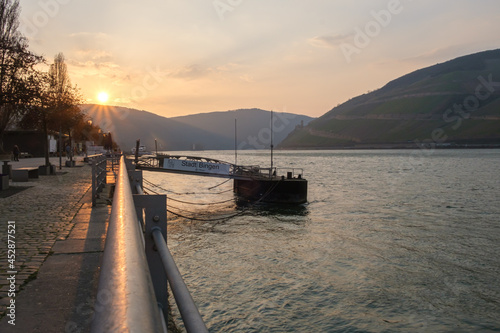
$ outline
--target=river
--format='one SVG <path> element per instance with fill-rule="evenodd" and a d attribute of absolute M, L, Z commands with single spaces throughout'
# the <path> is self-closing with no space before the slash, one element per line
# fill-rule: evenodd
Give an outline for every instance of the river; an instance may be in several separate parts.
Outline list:
<path fill-rule="evenodd" d="M 233 202 L 232 183 L 220 179 L 146 172 L 145 179 L 159 187 L 146 183 L 145 187 L 168 194 L 168 220 L 168 245 L 210 331 L 219 332 L 487 332 L 500 330 L 500 150 L 366 150 L 362 151 L 277 151 L 274 155 L 274 166 L 302 168 L 309 183 L 308 203 L 300 207 L 238 206 Z M 264 151 L 241 151 L 238 155 L 239 164 L 269 166 L 269 153 Z M 233 162 L 235 153 L 229 151 L 206 151 L 195 154 Z M 194 217 L 198 220 L 182 218 L 177 215 Z M 224 220 L 216 220 L 231 215 L 237 216 Z"/>

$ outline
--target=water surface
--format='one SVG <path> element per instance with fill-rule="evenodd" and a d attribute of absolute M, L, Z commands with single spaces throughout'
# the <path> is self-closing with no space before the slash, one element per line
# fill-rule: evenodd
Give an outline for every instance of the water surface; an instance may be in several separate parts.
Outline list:
<path fill-rule="evenodd" d="M 169 211 L 201 220 L 192 220 L 169 214 L 168 231 L 169 246 L 211 332 L 420 332 L 500 331 L 500 285 L 498 281 L 500 270 L 500 150 L 458 150 L 402 151 L 308 151 L 276 152 L 274 165 L 301 167 L 309 183 L 309 203 L 299 207 L 284 208 L 261 206 L 237 207 L 232 200 L 232 182 L 223 183 L 224 179 L 147 173 L 144 178 L 168 191 Z M 243 151 L 237 156 L 241 164 L 269 165 L 269 153 L 259 151 Z M 198 155 L 233 161 L 233 152 L 205 151 Z M 196 203 L 222 203 L 213 205 L 194 205 L 173 200 Z M 234 218 L 224 220 L 215 219 L 237 214 Z"/>

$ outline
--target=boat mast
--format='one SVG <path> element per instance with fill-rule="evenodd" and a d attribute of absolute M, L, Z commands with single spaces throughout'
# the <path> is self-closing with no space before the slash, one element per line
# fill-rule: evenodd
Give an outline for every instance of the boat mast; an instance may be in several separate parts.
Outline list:
<path fill-rule="evenodd" d="M 235 165 L 237 165 L 237 120 L 235 117 Z"/>
<path fill-rule="evenodd" d="M 271 152 L 271 172 L 270 170 L 271 177 L 272 179 L 273 171 L 273 147 L 274 149 L 273 142 L 273 110 L 271 110 L 271 142 L 270 146 Z"/>

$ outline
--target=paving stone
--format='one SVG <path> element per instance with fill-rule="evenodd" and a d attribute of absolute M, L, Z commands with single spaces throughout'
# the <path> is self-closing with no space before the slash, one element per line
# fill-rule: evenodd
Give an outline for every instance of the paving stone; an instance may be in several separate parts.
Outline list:
<path fill-rule="evenodd" d="M 72 220 L 84 204 L 80 201 L 89 190 L 91 183 L 91 167 L 66 168 L 67 173 L 63 175 L 42 177 L 32 182 L 17 184 L 11 182 L 11 186 L 33 186 L 8 198 L 0 198 L 0 230 L 7 230 L 8 221 L 15 221 L 16 233 L 16 257 L 15 266 L 18 271 L 16 278 L 16 284 L 23 285 L 32 273 L 37 271 L 45 260 L 53 245 L 57 239 L 66 239 L 73 225 Z M 6 258 L 8 248 L 2 244 L 7 244 L 7 234 L 3 231 L 0 235 L 0 258 Z M 3 260 L 0 263 L 0 280 L 4 282 L 7 277 L 7 261 Z M 0 288 L 0 299 L 4 299 L 7 295 L 4 290 Z M 4 315 L 5 308 L 0 313 L 0 317 Z M 32 163 L 40 163 L 33 159 Z"/>
<path fill-rule="evenodd" d="M 18 272 L 16 276 L 16 326 L 14 331 L 7 323 L 7 316 L 0 320 L 0 332 L 87 332 L 93 314 L 92 310 L 100 265 L 110 211 L 110 207 L 102 206 L 93 209 L 91 205 L 90 176 L 90 166 L 79 168 L 65 168 L 68 173 L 63 175 L 42 177 L 35 182 L 30 183 L 34 186 L 11 197 L 0 199 L 0 230 L 7 230 L 7 221 L 16 221 L 16 268 Z M 6 282 L 7 262 L 0 262 L 0 318 L 7 312 L 6 305 L 10 299 L 6 296 L 10 286 Z M 0 233 L 0 244 L 6 244 L 6 233 Z M 6 257 L 7 248 L 0 248 L 0 257 Z"/>
<path fill-rule="evenodd" d="M 83 239 L 92 238 L 105 237 L 107 229 L 107 224 L 103 223 L 97 223 L 92 225 L 86 224 L 79 224 L 75 226 L 69 235 L 67 239 Z"/>
<path fill-rule="evenodd" d="M 70 253 L 68 254 L 78 253 L 91 252 L 102 251 L 104 250 L 105 240 L 104 238 L 97 238 L 91 239 L 70 239 L 56 242 L 53 248 L 53 252 L 56 254 Z"/>

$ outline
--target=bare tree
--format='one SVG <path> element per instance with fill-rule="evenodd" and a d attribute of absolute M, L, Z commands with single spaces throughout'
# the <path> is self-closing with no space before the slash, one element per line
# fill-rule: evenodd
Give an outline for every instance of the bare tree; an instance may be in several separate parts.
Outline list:
<path fill-rule="evenodd" d="M 71 129 L 83 121 L 85 116 L 78 106 L 82 102 L 82 98 L 77 87 L 71 85 L 65 62 L 64 55 L 61 52 L 54 57 L 54 63 L 50 65 L 48 72 L 40 75 L 39 97 L 25 116 L 22 122 L 23 127 L 37 128 L 42 130 L 47 140 L 44 144 L 45 158 L 46 167 L 50 165 L 49 158 L 49 151 L 48 136 L 49 130 L 64 132 L 69 134 L 71 141 Z"/>
<path fill-rule="evenodd" d="M 0 0 L 0 153 L 3 153 L 3 133 L 12 121 L 20 118 L 24 112 L 26 112 L 30 104 L 36 98 L 39 83 L 38 78 L 38 74 L 34 67 L 44 59 L 28 51 L 28 41 L 18 32 L 19 24 L 19 17 L 20 9 L 18 0 Z"/>
<path fill-rule="evenodd" d="M 81 117 L 81 113 L 80 109 L 75 107 L 83 103 L 83 100 L 79 90 L 76 86 L 72 86 L 70 81 L 64 56 L 61 52 L 54 57 L 54 63 L 50 65 L 48 73 L 49 86 L 47 93 L 47 98 L 51 109 L 52 117 L 52 126 L 61 126 L 68 130 L 74 126 L 75 122 Z"/>
<path fill-rule="evenodd" d="M 77 87 L 71 85 L 64 56 L 61 52 L 54 57 L 54 62 L 50 67 L 48 74 L 49 78 L 49 88 L 48 92 L 50 111 L 51 109 L 50 116 L 51 126 L 58 126 L 61 132 L 63 130 L 69 134 L 70 146 L 72 146 L 72 128 L 76 126 L 84 117 L 84 116 L 78 105 L 82 104 L 83 100 Z M 72 162 L 72 156 L 70 153 L 70 159 Z"/>

